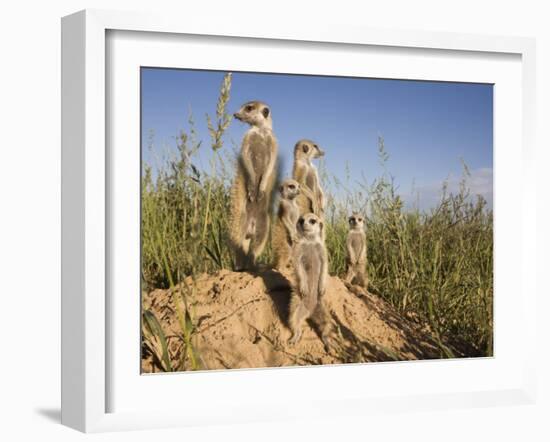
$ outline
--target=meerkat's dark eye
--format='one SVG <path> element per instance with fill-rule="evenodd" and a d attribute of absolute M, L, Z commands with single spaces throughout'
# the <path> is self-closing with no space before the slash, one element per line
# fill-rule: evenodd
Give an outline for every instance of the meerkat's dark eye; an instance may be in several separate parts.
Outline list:
<path fill-rule="evenodd" d="M 296 186 L 292 184 L 288 186 L 290 190 L 294 190 Z"/>
<path fill-rule="evenodd" d="M 312 219 L 308 222 L 312 225 L 315 225 L 316 224 L 316 220 L 314 219 Z"/>
<path fill-rule="evenodd" d="M 298 222 L 301 226 L 302 225 L 304 224 L 304 219 L 302 218 L 300 218 Z"/>
<path fill-rule="evenodd" d="M 252 105 L 248 105 L 245 107 L 245 111 L 247 112 L 251 112 L 254 108 Z"/>
<path fill-rule="evenodd" d="M 267 119 L 270 113 L 270 112 L 269 108 L 265 107 L 264 109 L 263 107 L 262 113 L 264 117 L 265 118 Z"/>
<path fill-rule="evenodd" d="M 314 148 L 318 149 L 319 148 L 317 144 L 314 144 Z"/>

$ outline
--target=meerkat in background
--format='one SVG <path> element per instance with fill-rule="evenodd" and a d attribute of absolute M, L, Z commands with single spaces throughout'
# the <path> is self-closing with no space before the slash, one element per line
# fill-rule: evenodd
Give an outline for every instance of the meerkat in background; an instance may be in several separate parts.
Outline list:
<path fill-rule="evenodd" d="M 367 253 L 366 237 L 364 229 L 364 217 L 358 213 L 354 212 L 349 218 L 349 223 L 350 229 L 347 236 L 347 268 L 346 283 L 358 285 L 366 289 L 368 282 L 366 271 Z"/>
<path fill-rule="evenodd" d="M 303 324 L 308 318 L 313 320 L 319 328 L 324 346 L 328 348 L 328 334 L 330 330 L 330 324 L 322 300 L 325 293 L 328 270 L 327 252 L 323 240 L 323 220 L 315 214 L 310 213 L 300 217 L 297 226 L 298 241 L 293 247 L 293 264 L 295 272 L 289 311 L 289 326 L 292 332 L 289 344 L 293 345 L 301 339 Z"/>
<path fill-rule="evenodd" d="M 320 149 L 318 145 L 312 141 L 304 139 L 297 142 L 294 149 L 294 155 L 293 178 L 301 184 L 301 196 L 297 199 L 301 214 L 313 213 L 322 218 L 324 217 L 324 195 L 321 188 L 317 170 L 310 160 L 324 156 L 324 151 Z"/>
<path fill-rule="evenodd" d="M 244 136 L 238 161 L 236 176 L 232 187 L 231 206 L 231 222 L 230 237 L 235 256 L 235 270 L 251 270 L 255 268 L 257 257 L 262 253 L 267 241 L 270 225 L 270 213 L 271 198 L 276 176 L 275 170 L 278 148 L 277 141 L 273 133 L 271 111 L 265 103 L 258 101 L 251 101 L 243 105 L 238 112 L 234 114 L 235 118 L 251 126 Z"/>
<path fill-rule="evenodd" d="M 297 240 L 297 236 L 296 225 L 300 214 L 296 199 L 300 192 L 300 186 L 298 182 L 292 179 L 286 179 L 281 184 L 279 188 L 280 196 L 277 218 L 272 233 L 272 247 L 275 257 L 275 267 L 280 271 L 284 271 L 291 261 L 292 247 Z"/>

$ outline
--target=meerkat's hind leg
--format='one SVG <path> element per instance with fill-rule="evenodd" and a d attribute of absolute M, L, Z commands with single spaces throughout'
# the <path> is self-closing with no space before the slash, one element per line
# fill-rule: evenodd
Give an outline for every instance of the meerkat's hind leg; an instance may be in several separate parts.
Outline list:
<path fill-rule="evenodd" d="M 258 215 L 255 222 L 255 231 L 250 244 L 249 256 L 252 265 L 256 268 L 256 260 L 262 253 L 265 248 L 268 239 L 270 226 L 269 219 L 267 212 Z"/>
<path fill-rule="evenodd" d="M 367 289 L 368 283 L 368 281 L 364 272 L 358 272 L 355 279 L 356 279 L 357 286 L 358 285 L 365 289 Z"/>
<path fill-rule="evenodd" d="M 369 286 L 369 281 L 368 274 L 366 273 L 364 274 L 363 275 L 363 286 L 365 290 L 368 290 Z"/>
<path fill-rule="evenodd" d="M 354 272 L 351 265 L 348 268 L 347 273 L 345 279 L 346 282 L 350 284 L 351 284 L 354 277 Z"/>
<path fill-rule="evenodd" d="M 235 272 L 242 272 L 248 269 L 249 263 L 249 259 L 248 254 L 249 256 L 250 240 L 248 239 L 242 239 L 241 244 L 237 244 L 234 251 L 235 253 Z"/>
<path fill-rule="evenodd" d="M 233 244 L 233 248 L 235 260 L 234 265 L 234 269 L 238 272 L 246 270 L 247 264 L 247 259 L 250 243 L 250 239 L 241 238 L 241 240 L 237 243 Z"/>
<path fill-rule="evenodd" d="M 242 237 L 238 243 L 234 244 L 235 266 L 235 271 L 240 272 L 244 271 L 248 269 L 250 265 L 250 257 L 249 259 L 251 244 L 251 238 Z"/>
<path fill-rule="evenodd" d="M 243 250 L 241 246 L 236 246 L 234 251 L 235 257 L 235 261 L 234 265 L 235 271 L 239 272 L 244 270 L 245 268 L 246 255 Z"/>
<path fill-rule="evenodd" d="M 333 328 L 327 312 L 321 301 L 319 301 L 311 317 L 317 328 L 320 335 L 320 338 L 323 343 L 325 351 L 329 353 L 330 345 L 330 339 L 332 334 Z"/>
<path fill-rule="evenodd" d="M 289 327 L 292 333 L 292 334 L 288 342 L 290 346 L 297 343 L 301 339 L 303 326 L 305 321 L 309 315 L 309 311 L 304 304 L 301 298 L 297 294 L 293 293 L 291 296 L 291 299 L 289 311 Z"/>
<path fill-rule="evenodd" d="M 350 284 L 359 286 L 365 289 L 367 288 L 368 282 L 366 272 L 363 268 L 364 264 L 359 263 L 349 268 L 345 281 Z"/>

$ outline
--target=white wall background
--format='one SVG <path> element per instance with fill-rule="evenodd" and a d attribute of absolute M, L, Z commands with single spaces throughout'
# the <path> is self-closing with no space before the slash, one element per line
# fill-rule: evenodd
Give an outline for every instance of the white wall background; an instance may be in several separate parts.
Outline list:
<path fill-rule="evenodd" d="M 87 437 L 59 425 L 60 389 L 60 100 L 60 17 L 84 8 L 169 11 L 181 15 L 182 22 L 193 20 L 194 14 L 212 14 L 228 17 L 235 14 L 273 21 L 284 20 L 289 14 L 325 27 L 332 22 L 378 27 L 534 36 L 538 45 L 538 178 L 541 204 L 549 189 L 546 168 L 549 158 L 550 137 L 545 129 L 550 120 L 550 15 L 545 9 L 545 1 L 524 0 L 515 2 L 468 0 L 449 2 L 433 0 L 361 2 L 344 0 L 321 2 L 231 0 L 183 2 L 128 0 L 61 0 L 53 1 L 13 0 L 0 8 L 0 367 L 0 437 L 4 440 L 81 440 Z M 94 435 L 95 440 L 150 440 L 158 438 L 206 440 L 295 440 L 299 438 L 323 440 L 431 440 L 460 441 L 472 439 L 503 440 L 549 440 L 550 392 L 549 327 L 546 312 L 550 307 L 547 298 L 541 296 L 539 312 L 539 349 L 540 397 L 537 405 L 531 406 L 370 416 L 360 421 L 347 419 L 178 430 L 170 430 Z M 539 204 L 539 295 L 548 295 L 548 283 L 544 279 L 548 258 L 544 251 L 549 245 L 544 225 L 550 225 L 548 208 Z"/>

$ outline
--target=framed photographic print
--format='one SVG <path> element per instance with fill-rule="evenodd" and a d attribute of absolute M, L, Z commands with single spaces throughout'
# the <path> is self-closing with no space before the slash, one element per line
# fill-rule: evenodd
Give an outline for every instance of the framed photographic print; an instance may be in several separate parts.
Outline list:
<path fill-rule="evenodd" d="M 362 415 L 369 412 L 524 403 L 534 400 L 534 373 L 528 357 L 533 345 L 535 300 L 533 270 L 525 264 L 534 245 L 534 181 L 528 174 L 533 143 L 534 43 L 530 39 L 327 27 L 239 27 L 238 23 L 221 25 L 199 20 L 185 26 L 168 17 L 88 10 L 63 18 L 63 43 L 62 422 L 85 432 L 336 415 Z"/>

